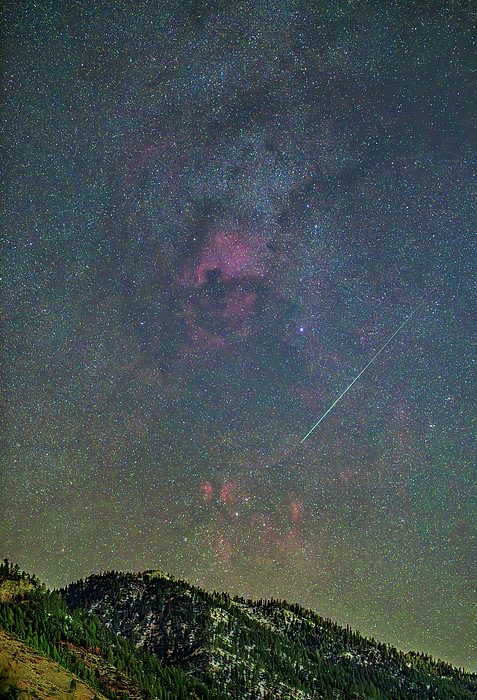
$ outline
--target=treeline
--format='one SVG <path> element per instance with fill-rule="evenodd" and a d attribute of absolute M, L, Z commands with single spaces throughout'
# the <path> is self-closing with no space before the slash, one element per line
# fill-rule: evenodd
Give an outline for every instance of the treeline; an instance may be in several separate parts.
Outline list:
<path fill-rule="evenodd" d="M 344 628 L 298 605 L 275 599 L 253 601 L 216 592 L 211 593 L 157 572 L 137 574 L 112 571 L 81 580 L 62 591 L 50 591 L 33 576 L 6 561 L 0 567 L 0 626 L 15 634 L 28 644 L 61 664 L 109 698 L 157 698 L 161 700 L 271 700 L 278 697 L 329 700 L 407 700 L 414 697 L 420 700 L 475 700 L 477 696 L 477 677 L 427 655 L 413 652 L 404 653 L 388 645 L 364 637 L 349 627 Z"/>
<path fill-rule="evenodd" d="M 4 599 L 0 601 L 0 627 L 15 635 L 28 645 L 49 657 L 112 700 L 129 697 L 127 690 L 121 691 L 121 675 L 127 677 L 137 688 L 145 699 L 172 700 L 226 700 L 221 693 L 202 682 L 186 676 L 182 670 L 171 666 L 165 667 L 154 654 L 146 650 L 137 649 L 133 644 L 102 625 L 98 617 L 83 610 L 70 610 L 58 592 L 49 590 L 34 577 L 5 560 L 0 566 L 0 590 Z M 94 664 L 95 657 L 102 660 L 101 664 Z M 12 588 L 11 583 L 18 584 Z"/>
<path fill-rule="evenodd" d="M 238 660 L 239 671 L 235 671 L 239 686 L 244 692 L 252 687 L 257 678 L 264 679 L 265 674 L 306 694 L 328 698 L 372 698 L 376 700 L 407 700 L 411 697 L 429 700 L 460 698 L 470 700 L 477 697 L 477 679 L 429 656 L 412 652 L 405 654 L 389 646 L 363 637 L 349 628 L 344 629 L 333 623 L 294 606 L 277 601 L 254 605 L 262 618 L 251 619 L 242 602 L 236 600 L 237 605 L 226 606 L 230 613 L 228 620 L 219 623 L 216 630 L 216 643 Z M 250 667 L 256 670 L 253 676 L 249 671 Z M 286 615 L 286 611 L 294 613 L 291 617 Z"/>
<path fill-rule="evenodd" d="M 349 627 L 344 628 L 298 605 L 278 600 L 252 601 L 216 592 L 210 593 L 170 577 L 162 577 L 155 572 L 136 574 L 111 571 L 68 586 L 65 592 L 66 599 L 71 606 L 93 606 L 102 620 L 122 635 L 137 642 L 148 629 L 147 645 L 166 663 L 180 664 L 200 677 L 204 682 L 218 685 L 233 698 L 274 697 L 285 687 L 309 697 L 353 699 L 360 698 L 404 700 L 414 697 L 424 700 L 474 700 L 477 696 L 477 677 L 427 655 L 410 652 L 406 654 L 388 645 L 364 637 Z M 151 626 L 161 632 L 155 635 L 149 634 Z"/>

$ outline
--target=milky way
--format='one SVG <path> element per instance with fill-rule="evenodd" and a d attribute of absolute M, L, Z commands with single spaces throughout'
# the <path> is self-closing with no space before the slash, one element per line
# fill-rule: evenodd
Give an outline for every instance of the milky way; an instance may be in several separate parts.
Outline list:
<path fill-rule="evenodd" d="M 115 4 L 10 3 L 5 46 L 5 278 L 4 314 L 5 398 L 4 494 L 1 536 L 4 554 L 54 587 L 104 569 L 162 569 L 199 585 L 249 597 L 284 597 L 403 649 L 419 649 L 472 670 L 477 670 L 476 521 L 476 251 L 475 11 L 463 2 L 458 9 L 431 3 L 296 2 Z M 350 389 L 302 445 L 301 438 L 348 385 Z M 378 352 L 401 324 L 400 332 L 378 357 Z M 351 387 L 350 383 L 374 356 L 375 360 Z"/>

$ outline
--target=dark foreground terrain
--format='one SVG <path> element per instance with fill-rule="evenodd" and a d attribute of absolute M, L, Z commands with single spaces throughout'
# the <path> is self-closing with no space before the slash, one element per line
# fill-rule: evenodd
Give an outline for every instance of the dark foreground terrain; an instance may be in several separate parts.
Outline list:
<path fill-rule="evenodd" d="M 73 583 L 60 591 L 49 591 L 36 577 L 5 561 L 0 570 L 0 697 L 21 700 L 55 698 L 99 700 L 103 698 L 221 700 L 295 699 L 388 700 L 477 699 L 477 676 L 420 652 L 403 652 L 337 624 L 297 605 L 278 600 L 246 600 L 223 593 L 210 593 L 157 571 L 137 573 L 112 571 Z"/>

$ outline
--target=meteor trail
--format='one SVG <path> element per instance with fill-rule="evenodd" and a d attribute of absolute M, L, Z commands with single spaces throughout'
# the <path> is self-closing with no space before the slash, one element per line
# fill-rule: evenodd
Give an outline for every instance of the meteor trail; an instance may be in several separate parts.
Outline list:
<path fill-rule="evenodd" d="M 349 390 L 368 368 L 381 353 L 391 342 L 399 332 L 410 320 L 420 307 L 432 293 L 435 290 L 431 290 L 419 303 L 384 344 L 368 363 L 338 397 L 328 409 L 313 426 L 300 442 L 301 445 L 318 426 L 334 407 Z"/>

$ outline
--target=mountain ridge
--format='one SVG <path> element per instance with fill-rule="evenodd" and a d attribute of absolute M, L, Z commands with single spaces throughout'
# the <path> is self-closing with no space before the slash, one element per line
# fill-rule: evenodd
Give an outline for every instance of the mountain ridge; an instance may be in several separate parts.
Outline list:
<path fill-rule="evenodd" d="M 349 627 L 345 628 L 298 605 L 275 599 L 254 601 L 218 592 L 209 593 L 184 581 L 151 570 L 140 573 L 107 572 L 100 576 L 94 575 L 65 589 L 65 598 L 70 606 L 86 606 L 119 634 L 133 640 L 135 644 L 144 645 L 165 663 L 178 663 L 188 673 L 198 673 L 201 680 L 218 684 L 222 691 L 230 692 L 233 684 L 234 697 L 254 697 L 253 693 L 260 693 L 259 697 L 279 697 L 285 693 L 292 697 L 325 697 L 337 690 L 360 697 L 360 685 L 367 685 L 362 676 L 373 677 L 377 684 L 393 686 L 394 697 L 412 697 L 414 690 L 420 694 L 415 697 L 433 697 L 431 678 L 439 678 L 442 686 L 460 673 L 449 664 L 422 654 L 400 652 L 392 647 L 364 637 Z M 324 676 L 333 679 L 330 694 Z M 226 667 L 229 682 L 221 680 Z M 386 671 L 388 676 L 386 680 L 379 677 Z M 371 697 L 380 697 L 376 691 Z"/>
<path fill-rule="evenodd" d="M 363 636 L 349 626 L 345 628 L 295 603 L 275 599 L 248 600 L 222 592 L 209 592 L 161 571 L 127 572 L 110 571 L 91 575 L 56 591 L 50 591 L 34 577 L 6 562 L 0 568 L 0 626 L 64 665 L 109 697 L 223 700 L 257 700 L 277 698 L 293 700 L 380 700 L 444 700 L 477 698 L 477 676 L 428 655 L 412 651 L 405 653 L 391 646 Z"/>

